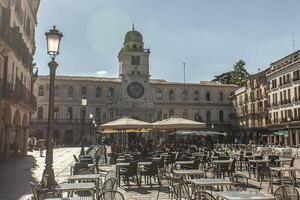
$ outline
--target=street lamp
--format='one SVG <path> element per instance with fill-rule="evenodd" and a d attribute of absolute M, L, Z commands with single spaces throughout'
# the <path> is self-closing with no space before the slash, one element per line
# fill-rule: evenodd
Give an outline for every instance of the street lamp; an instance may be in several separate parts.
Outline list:
<path fill-rule="evenodd" d="M 81 148 L 80 155 L 84 155 L 85 154 L 84 149 L 84 133 L 85 117 L 86 113 L 87 99 L 84 95 L 81 100 L 81 107 L 82 123 L 82 127 L 80 137 L 80 144 Z"/>
<path fill-rule="evenodd" d="M 62 37 L 63 37 L 63 34 L 57 30 L 55 26 L 52 27 L 54 28 L 45 33 L 46 37 L 47 45 L 47 54 L 50 55 L 51 60 L 48 64 L 48 65 L 50 69 L 50 76 L 49 99 L 48 113 L 47 134 L 46 149 L 45 168 L 43 174 L 42 182 L 45 183 L 44 186 L 50 189 L 53 189 L 56 183 L 54 175 L 54 172 L 52 164 L 53 164 L 53 145 L 52 141 L 53 135 L 54 108 L 54 91 L 55 79 L 56 69 L 58 65 L 58 64 L 55 60 L 56 56 L 59 55 L 60 42 Z"/>
<path fill-rule="evenodd" d="M 92 118 L 94 117 L 92 111 L 89 115 L 90 123 L 90 129 L 89 140 L 91 144 L 91 137 L 92 139 L 91 134 L 92 136 L 93 123 L 96 121 Z"/>

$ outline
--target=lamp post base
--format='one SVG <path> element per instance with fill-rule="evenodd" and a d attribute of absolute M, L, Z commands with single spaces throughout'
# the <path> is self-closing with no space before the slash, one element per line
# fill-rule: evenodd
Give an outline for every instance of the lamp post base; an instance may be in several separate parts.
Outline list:
<path fill-rule="evenodd" d="M 80 155 L 85 155 L 85 152 L 83 144 L 81 147 Z"/>

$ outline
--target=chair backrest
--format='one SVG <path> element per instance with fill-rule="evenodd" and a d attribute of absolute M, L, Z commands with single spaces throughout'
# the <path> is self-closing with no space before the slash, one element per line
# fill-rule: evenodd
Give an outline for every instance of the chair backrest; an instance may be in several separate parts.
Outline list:
<path fill-rule="evenodd" d="M 112 178 L 116 178 L 117 177 L 116 172 L 117 171 L 112 170 L 108 172 L 107 173 L 105 176 L 105 181 L 111 179 Z"/>
<path fill-rule="evenodd" d="M 277 200 L 299 200 L 300 196 L 299 198 L 299 193 L 297 189 L 297 188 L 294 187 L 289 185 L 282 185 L 280 186 L 275 190 L 274 195 Z"/>
<path fill-rule="evenodd" d="M 76 156 L 77 155 L 73 155 L 75 161 L 77 164 L 79 160 L 78 159 Z"/>
<path fill-rule="evenodd" d="M 256 155 L 255 157 L 254 155 L 254 160 L 262 160 L 263 158 L 264 157 L 260 155 Z"/>
<path fill-rule="evenodd" d="M 233 159 L 233 160 L 230 166 L 230 172 L 235 173 L 236 159 Z"/>
<path fill-rule="evenodd" d="M 293 167 L 294 165 L 294 163 L 295 157 L 293 157 L 290 164 L 290 167 Z"/>
<path fill-rule="evenodd" d="M 203 191 L 199 191 L 194 193 L 194 197 L 193 200 L 216 200 L 216 198 L 211 194 L 207 192 Z"/>
<path fill-rule="evenodd" d="M 191 199 L 191 195 L 187 184 L 182 181 L 181 182 L 173 184 L 173 189 L 176 199 Z"/>
<path fill-rule="evenodd" d="M 115 178 L 111 178 L 107 180 L 106 180 L 103 185 L 103 191 L 117 190 L 118 182 L 119 181 Z"/>
<path fill-rule="evenodd" d="M 231 183 L 232 181 L 232 186 L 233 186 L 232 188 L 237 191 L 240 190 L 247 190 L 248 184 L 248 179 L 245 175 L 241 174 L 234 174 L 234 175 L 230 177 Z"/>
<path fill-rule="evenodd" d="M 138 161 L 131 161 L 128 167 L 127 174 L 128 176 L 132 176 L 137 175 L 138 167 Z"/>
<path fill-rule="evenodd" d="M 31 182 L 30 183 L 32 189 L 33 195 L 34 200 L 40 200 L 38 198 L 37 185 L 35 183 Z"/>
<path fill-rule="evenodd" d="M 105 191 L 99 196 L 99 200 L 125 200 L 123 194 L 118 191 L 112 190 L 114 191 Z"/>

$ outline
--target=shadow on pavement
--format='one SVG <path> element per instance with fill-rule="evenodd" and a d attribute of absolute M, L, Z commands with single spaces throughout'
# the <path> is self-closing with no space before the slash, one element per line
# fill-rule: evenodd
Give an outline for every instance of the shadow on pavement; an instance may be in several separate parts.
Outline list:
<path fill-rule="evenodd" d="M 17 200 L 24 196 L 32 193 L 31 187 L 30 185 L 30 181 L 36 182 L 33 176 L 33 170 L 38 167 L 38 166 L 34 157 L 30 155 L 30 156 L 12 158 L 9 160 L 0 162 L 0 200 Z"/>

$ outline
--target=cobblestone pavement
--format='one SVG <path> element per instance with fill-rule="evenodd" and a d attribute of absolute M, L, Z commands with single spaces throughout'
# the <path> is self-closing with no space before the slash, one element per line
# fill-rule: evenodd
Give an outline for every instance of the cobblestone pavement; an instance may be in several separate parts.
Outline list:
<path fill-rule="evenodd" d="M 30 181 L 36 182 L 41 180 L 42 173 L 43 173 L 45 157 L 40 157 L 38 151 L 28 152 L 28 156 L 24 157 L 16 158 L 0 163 L 0 200 L 26 200 L 30 199 L 32 193 L 30 185 Z M 59 183 L 66 181 L 70 173 L 70 167 L 74 162 L 73 154 L 78 155 L 80 151 L 80 148 L 60 148 L 58 149 L 54 149 L 54 163 L 53 165 L 56 177 L 56 181 Z M 136 187 L 133 182 L 131 188 L 122 186 L 124 184 L 121 180 L 121 186 L 118 190 L 124 194 L 125 199 L 136 200 L 153 200 L 157 198 L 159 188 L 156 184 L 152 188 L 143 184 L 141 188 Z M 256 189 L 259 184 L 253 177 L 249 180 L 250 190 Z M 170 199 L 167 192 L 167 188 L 163 188 L 160 193 L 159 199 Z M 112 170 L 115 170 L 115 165 L 109 166 L 100 165 L 101 172 Z M 268 183 L 263 183 L 263 191 L 267 192 Z M 296 158 L 295 166 L 300 167 L 300 160 Z M 275 190 L 278 186 L 277 185 L 273 185 Z M 247 175 L 247 173 L 243 172 Z"/>
<path fill-rule="evenodd" d="M 2 161 L 0 164 L 0 200 L 28 200 L 32 193 L 30 185 L 30 181 L 37 182 L 41 180 L 42 175 L 45 164 L 45 157 L 39 157 L 39 151 L 34 151 L 32 152 L 28 152 L 28 156 L 13 158 L 7 161 Z M 54 150 L 54 161 L 53 166 L 57 181 L 62 182 L 69 175 L 70 171 L 70 166 L 74 161 L 73 154 L 78 155 L 80 151 L 80 148 L 59 148 Z M 44 153 L 45 156 L 45 150 Z"/>

